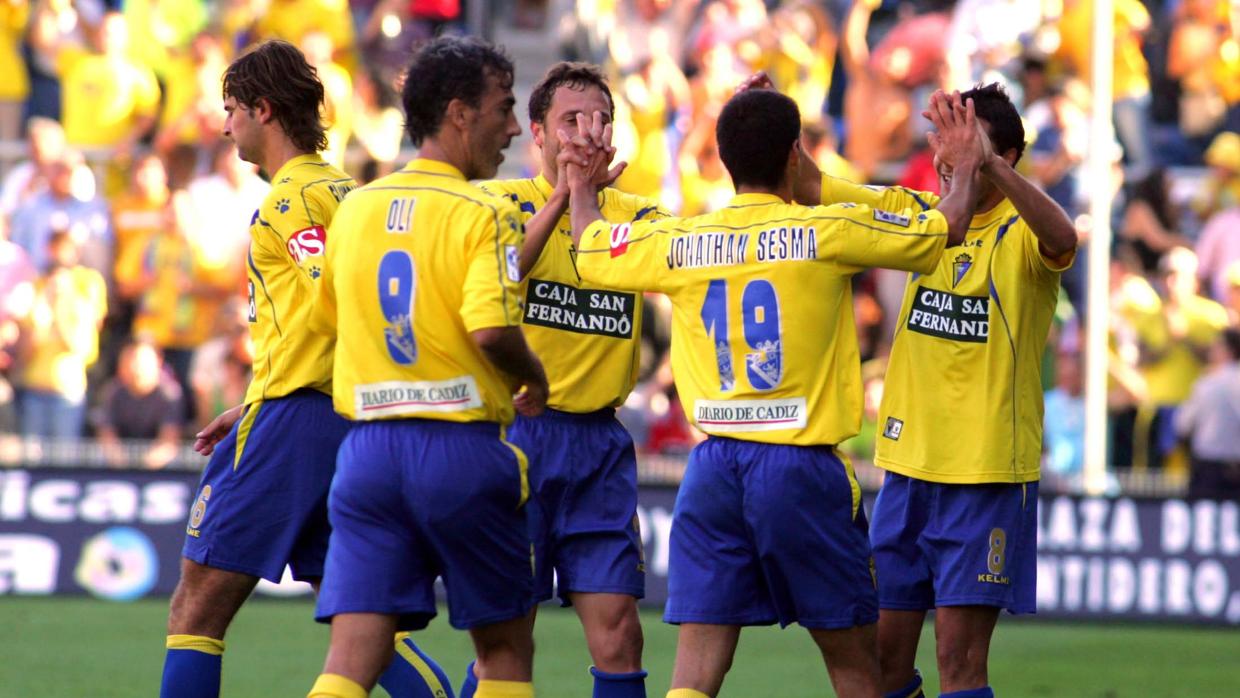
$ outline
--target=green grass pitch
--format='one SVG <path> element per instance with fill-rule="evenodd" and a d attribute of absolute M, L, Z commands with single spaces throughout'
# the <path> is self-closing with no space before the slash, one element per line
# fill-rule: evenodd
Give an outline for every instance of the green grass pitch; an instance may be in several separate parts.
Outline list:
<path fill-rule="evenodd" d="M 1240 696 L 1240 632 L 1230 629 L 1160 626 L 1063 624 L 1005 617 L 1000 622 L 991 656 L 992 680 L 1001 698 L 1175 698 Z M 156 696 L 162 663 L 166 600 L 157 599 L 121 604 L 78 598 L 20 598 L 0 597 L 0 626 L 5 632 L 0 648 L 0 696 L 46 696 L 60 698 Z M 224 667 L 224 697 L 304 696 L 322 665 L 329 631 L 310 620 L 312 606 L 306 601 L 257 600 L 244 607 L 228 636 Z M 832 696 L 823 666 L 805 631 L 796 628 L 756 628 L 743 631 L 736 661 L 720 695 L 730 698 L 774 696 L 796 698 Z M 542 698 L 583 698 L 590 695 L 589 659 L 574 614 L 548 605 L 541 610 L 537 629 L 536 688 Z M 658 698 L 667 690 L 675 648 L 675 629 L 660 622 L 656 612 L 644 612 L 649 695 Z M 451 630 L 442 615 L 415 638 L 457 681 L 472 652 L 466 634 Z M 929 625 L 923 639 L 919 662 L 931 686 L 937 686 Z"/>

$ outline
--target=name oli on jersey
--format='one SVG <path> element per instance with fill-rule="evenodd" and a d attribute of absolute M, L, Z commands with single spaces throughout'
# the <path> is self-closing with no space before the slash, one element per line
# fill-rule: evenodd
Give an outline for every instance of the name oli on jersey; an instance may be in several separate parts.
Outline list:
<path fill-rule="evenodd" d="M 573 332 L 625 339 L 632 338 L 636 295 L 628 293 L 581 288 L 555 282 L 530 278 L 526 299 L 524 321 L 528 324 Z"/>
<path fill-rule="evenodd" d="M 922 287 L 916 290 L 907 324 L 910 331 L 945 339 L 965 342 L 986 343 L 989 333 L 989 298 L 984 296 L 964 296 Z"/>

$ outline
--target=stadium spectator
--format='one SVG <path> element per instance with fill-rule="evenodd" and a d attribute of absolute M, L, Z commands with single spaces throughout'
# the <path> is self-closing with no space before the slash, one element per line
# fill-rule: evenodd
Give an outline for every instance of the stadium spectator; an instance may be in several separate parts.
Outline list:
<path fill-rule="evenodd" d="M 1079 354 L 1065 352 L 1058 355 L 1056 366 L 1056 386 L 1046 393 L 1044 400 L 1044 423 L 1045 467 L 1048 472 L 1061 477 L 1074 477 L 1081 475 L 1084 461 L 1085 407 L 1083 391 L 1082 368 L 1082 358 Z"/>
<path fill-rule="evenodd" d="M 68 44 L 85 47 L 97 28 L 104 12 L 104 3 L 100 0 L 35 0 L 32 4 L 27 40 L 30 58 L 27 64 L 31 90 L 26 112 L 27 116 L 40 116 L 60 121 L 62 117 L 62 88 L 57 56 L 61 46 Z"/>
<path fill-rule="evenodd" d="M 159 152 L 166 153 L 179 145 L 208 145 L 221 139 L 223 114 L 218 105 L 219 83 L 227 64 L 223 45 L 215 35 L 204 32 L 194 37 L 187 48 L 176 52 L 162 65 L 164 90 L 158 130 L 152 146 Z"/>
<path fill-rule="evenodd" d="M 367 157 L 378 164 L 379 175 L 387 174 L 396 160 L 404 137 L 403 120 L 394 92 L 379 72 L 372 67 L 366 67 L 355 76 L 354 87 L 353 117 L 355 126 L 353 135 L 356 141 L 364 150 Z"/>
<path fill-rule="evenodd" d="M 1179 82 L 1179 130 L 1190 142 L 1208 139 L 1223 125 L 1230 105 L 1240 101 L 1240 56 L 1234 55 L 1236 38 L 1227 19 L 1226 0 L 1183 0 L 1177 11 L 1170 39 L 1166 70 L 1169 78 Z M 1229 41 L 1232 55 L 1222 49 Z"/>
<path fill-rule="evenodd" d="M 0 188 L 0 214 L 10 215 L 36 195 L 46 191 L 53 165 L 62 157 L 66 147 L 63 127 L 57 121 L 44 117 L 33 117 L 27 122 L 26 133 L 28 158 L 8 171 Z"/>
<path fill-rule="evenodd" d="M 253 362 L 253 345 L 250 339 L 246 304 L 239 299 L 226 306 L 222 315 L 229 319 L 222 333 L 204 343 L 195 351 L 190 374 L 190 383 L 198 421 L 195 427 L 204 427 L 211 418 L 244 401 L 245 392 L 249 383 L 251 366 Z"/>
<path fill-rule="evenodd" d="M 1240 329 L 1228 328 L 1211 347 L 1211 369 L 1194 387 L 1191 394 L 1175 415 L 1175 428 L 1179 437 L 1188 440 L 1191 459 L 1189 497 L 1226 501 L 1240 498 L 1240 415 Z"/>
<path fill-rule="evenodd" d="M 1021 54 L 1021 50 L 1043 23 L 1043 7 L 1046 3 L 1028 0 L 959 0 L 953 9 L 951 24 L 945 35 L 940 35 L 945 43 L 949 74 L 945 85 L 951 89 L 962 89 L 982 81 L 990 82 L 996 79 L 998 71 L 1012 68 L 1009 64 Z"/>
<path fill-rule="evenodd" d="M 107 311 L 107 290 L 103 277 L 96 271 L 78 264 L 78 245 L 73 235 L 65 228 L 58 228 L 51 233 L 46 243 L 48 268 L 36 283 L 34 300 L 21 328 L 27 339 L 25 352 L 22 358 L 21 430 L 24 435 L 62 439 L 75 439 L 81 436 L 85 418 L 86 370 L 98 357 L 99 331 Z"/>
<path fill-rule="evenodd" d="M 1222 301 L 1227 307 L 1230 327 L 1240 327 L 1240 262 L 1235 262 L 1226 270 L 1227 291 Z"/>
<path fill-rule="evenodd" d="M 189 385 L 189 370 L 194 350 L 211 336 L 215 329 L 219 310 L 224 299 L 237 291 L 235 266 L 231 265 L 221 270 L 206 269 L 202 263 L 202 252 L 189 240 L 189 226 L 194 209 L 185 190 L 170 195 L 161 210 L 162 216 L 159 228 L 126 262 L 135 268 L 126 269 L 126 277 L 137 280 L 130 290 L 137 290 L 137 306 L 133 324 L 133 335 L 150 339 L 161 350 L 179 385 Z"/>
<path fill-rule="evenodd" d="M 167 218 L 166 210 L 171 196 L 163 160 L 156 154 L 147 154 L 134 161 L 130 187 L 112 201 L 112 214 L 114 240 L 112 277 L 119 302 L 112 310 L 113 322 L 120 331 L 128 335 L 132 325 L 137 303 L 146 287 L 143 271 L 142 259 L 151 241 L 163 231 Z"/>
<path fill-rule="evenodd" d="M 324 151 L 324 159 L 338 168 L 344 167 L 345 149 L 352 133 L 353 123 L 353 83 L 349 71 L 333 59 L 334 52 L 331 35 L 323 31 L 315 30 L 306 33 L 301 40 L 300 47 L 307 60 L 316 70 L 318 76 L 324 87 L 325 95 L 323 119 L 327 127 L 328 148 Z"/>
<path fill-rule="evenodd" d="M 220 277 L 221 290 L 243 291 L 246 259 L 251 240 L 248 223 L 271 187 L 256 174 L 256 166 L 239 158 L 235 144 L 226 139 L 220 139 L 209 152 L 210 171 L 191 180 L 187 189 L 189 202 L 194 211 L 182 222 L 188 225 L 187 236 L 198 257 L 202 269 Z"/>
<path fill-rule="evenodd" d="M 75 45 L 61 44 L 56 46 L 56 65 L 61 79 L 62 101 L 62 118 L 68 143 L 75 146 L 103 149 L 108 155 L 123 159 L 132 155 L 140 140 L 150 132 L 156 122 L 161 92 L 156 76 L 150 69 L 129 57 L 129 40 L 127 20 L 120 12 L 108 12 L 100 24 L 100 49 L 97 53 Z"/>
<path fill-rule="evenodd" d="M 82 155 L 74 150 L 66 150 L 48 166 L 48 189 L 33 196 L 12 214 L 11 239 L 25 250 L 38 270 L 43 271 L 49 266 L 48 241 L 55 230 L 69 231 L 74 237 L 81 263 L 110 278 L 112 271 L 112 234 L 107 207 L 101 198 L 83 200 L 74 195 L 74 180 L 77 171 L 84 165 Z"/>
<path fill-rule="evenodd" d="M 1205 152 L 1204 161 L 1209 169 L 1206 178 L 1192 202 L 1194 210 L 1202 221 L 1207 221 L 1217 212 L 1225 209 L 1240 207 L 1240 134 L 1228 130 L 1217 135 Z"/>
<path fill-rule="evenodd" d="M 1228 279 L 1228 271 L 1235 263 L 1240 262 L 1240 202 L 1233 207 L 1223 210 L 1215 214 L 1207 221 L 1198 238 L 1195 248 L 1199 263 L 1199 274 L 1204 286 L 1209 290 L 1209 296 L 1220 303 L 1227 303 Z"/>
<path fill-rule="evenodd" d="M 844 96 L 843 114 L 848 127 L 843 155 L 860 171 L 862 182 L 872 179 L 881 162 L 902 157 L 911 147 L 909 124 L 912 114 L 909 91 L 885 74 L 873 74 L 869 68 L 870 54 L 866 36 L 873 12 L 881 4 L 880 0 L 857 0 L 848 14 L 842 37 L 841 58 L 850 85 Z"/>
<path fill-rule="evenodd" d="M 139 340 L 126 345 L 121 351 L 116 377 L 104 384 L 98 408 L 94 412 L 94 426 L 106 456 L 111 464 L 121 467 L 129 462 L 129 455 L 124 451 L 122 440 L 144 440 L 153 442 L 142 459 L 147 468 L 162 468 L 175 456 L 181 443 L 181 435 L 186 422 L 186 399 L 181 385 L 166 371 L 158 348 L 147 341 Z"/>
<path fill-rule="evenodd" d="M 325 32 L 330 40 L 336 58 L 346 56 L 353 50 L 355 33 L 353 21 L 350 14 L 347 0 L 271 0 L 264 11 L 260 11 L 255 27 L 256 39 L 282 39 L 294 45 L 300 45 L 307 35 L 313 32 Z"/>
<path fill-rule="evenodd" d="M 16 395 L 13 385 L 16 373 L 16 362 L 21 336 L 20 320 L 28 315 L 34 299 L 34 285 L 37 275 L 24 250 L 9 240 L 7 218 L 0 213 L 0 433 L 11 434 L 17 433 L 19 425 Z"/>
<path fill-rule="evenodd" d="M 1176 247 L 1187 246 L 1187 241 L 1179 232 L 1179 212 L 1170 195 L 1170 186 L 1165 169 L 1157 169 L 1136 182 L 1128 199 L 1117 233 L 1118 237 L 1128 242 L 1137 254 L 1143 273 L 1154 273 L 1159 267 L 1160 261 L 1167 252 Z"/>
<path fill-rule="evenodd" d="M 29 80 L 21 51 L 22 37 L 25 31 L 30 9 L 29 0 L 3 0 L 0 4 L 0 75 L 6 76 L 0 84 L 0 142 L 16 140 L 19 136 L 25 102 L 30 92 Z"/>

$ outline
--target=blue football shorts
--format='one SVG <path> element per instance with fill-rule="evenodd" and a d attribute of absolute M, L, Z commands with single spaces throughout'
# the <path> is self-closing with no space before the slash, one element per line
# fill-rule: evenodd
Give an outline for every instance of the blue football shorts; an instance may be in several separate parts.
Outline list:
<path fill-rule="evenodd" d="M 756 443 L 712 436 L 693 449 L 674 509 L 669 558 L 669 599 L 664 615 L 665 622 L 737 625 L 799 624 L 810 629 L 844 629 L 876 622 L 878 610 L 866 520 L 858 485 L 849 465 L 829 446 L 812 447 Z"/>
<path fill-rule="evenodd" d="M 927 610 L 935 607 L 976 605 L 1000 607 L 1018 615 L 1036 611 L 1037 505 L 1038 483 L 1010 484 L 945 484 L 920 480 L 888 472 L 875 503 L 871 531 L 881 608 L 896 610 Z"/>
<path fill-rule="evenodd" d="M 574 414 L 547 408 L 541 416 L 534 418 L 517 417 L 509 432 L 509 439 L 526 453 L 530 460 L 530 531 L 536 554 L 535 600 L 541 602 L 553 597 L 553 576 L 557 577 L 559 597 L 567 604 L 568 593 L 617 593 L 642 598 L 645 588 L 645 569 L 637 511 L 636 457 L 632 439 L 610 408 L 587 414 Z"/>
<path fill-rule="evenodd" d="M 226 437 L 218 443 L 205 468 L 188 523 L 183 557 L 207 566 L 279 581 L 287 564 L 295 579 L 305 581 L 322 577 L 329 534 L 327 498 L 335 467 L 337 450 L 351 424 L 333 411 L 332 397 L 304 388 L 287 396 L 251 404 Z"/>
<path fill-rule="evenodd" d="M 323 622 L 340 613 L 377 613 L 397 616 L 399 630 L 421 630 L 436 614 L 434 580 L 442 575 L 446 589 L 450 624 L 461 630 L 523 617 L 533 606 L 533 564 L 525 504 L 528 494 L 525 455 L 503 439 L 503 429 L 494 422 L 457 423 L 423 418 L 357 423 L 342 444 L 329 500 L 332 534 L 315 618 Z"/>

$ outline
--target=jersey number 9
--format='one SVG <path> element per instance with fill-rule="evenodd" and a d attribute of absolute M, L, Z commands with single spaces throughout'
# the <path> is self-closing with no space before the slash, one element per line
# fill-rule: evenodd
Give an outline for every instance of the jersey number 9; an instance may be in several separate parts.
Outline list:
<path fill-rule="evenodd" d="M 396 364 L 411 365 L 417 361 L 417 343 L 414 335 L 413 320 L 416 285 L 416 271 L 411 257 L 408 252 L 401 250 L 391 250 L 384 255 L 380 262 L 378 272 L 378 296 L 380 307 L 385 319 L 384 333 L 389 356 Z"/>
<path fill-rule="evenodd" d="M 766 391 L 775 389 L 781 383 L 783 372 L 781 342 L 781 328 L 778 296 L 770 281 L 759 279 L 747 283 L 741 297 L 741 316 L 744 340 L 749 350 L 745 354 L 746 373 L 750 384 L 755 390 Z M 714 278 L 709 284 L 701 312 L 701 317 L 708 335 L 713 338 L 721 391 L 732 391 L 735 386 L 732 352 L 729 340 L 729 322 L 727 280 Z"/>

